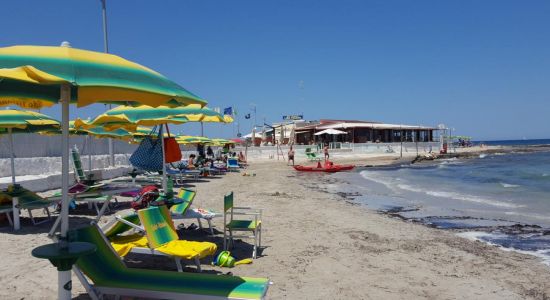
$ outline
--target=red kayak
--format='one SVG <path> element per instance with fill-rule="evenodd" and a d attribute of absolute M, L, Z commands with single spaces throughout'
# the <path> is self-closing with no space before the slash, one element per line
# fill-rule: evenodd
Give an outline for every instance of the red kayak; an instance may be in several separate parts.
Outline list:
<path fill-rule="evenodd" d="M 294 166 L 294 169 L 298 171 L 313 172 L 331 172 L 329 173 L 336 172 L 350 170 L 351 170 L 356 166 L 352 165 L 336 165 L 331 162 L 327 162 L 323 167 L 319 162 L 317 166 L 306 166 L 298 165 Z"/>

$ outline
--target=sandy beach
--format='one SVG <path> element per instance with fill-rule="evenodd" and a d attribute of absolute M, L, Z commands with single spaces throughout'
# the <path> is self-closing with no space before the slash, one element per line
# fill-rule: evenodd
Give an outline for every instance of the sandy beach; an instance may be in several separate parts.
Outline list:
<path fill-rule="evenodd" d="M 430 228 L 377 213 L 342 196 L 324 192 L 326 185 L 335 183 L 329 174 L 299 174 L 280 160 L 253 162 L 249 168 L 238 173 L 229 173 L 224 176 L 189 183 L 188 187 L 198 190 L 193 206 L 222 211 L 223 194 L 234 191 L 236 205 L 264 208 L 262 247 L 259 258 L 250 265 L 238 266 L 232 269 L 220 268 L 203 265 L 206 273 L 231 273 L 242 276 L 269 277 L 273 283 L 268 292 L 268 299 L 545 299 L 550 296 L 550 269 L 533 256 L 503 251 L 496 247 L 458 237 L 452 232 Z M 52 222 L 32 227 L 28 219 L 24 217 L 22 231 L 15 233 L 5 225 L 0 230 L 0 248 L 3 254 L 0 277 L 3 287 L 0 291 L 0 299 L 51 299 L 56 297 L 57 277 L 55 269 L 46 261 L 34 258 L 29 254 L 32 248 L 50 241 L 46 236 Z M 170 270 L 175 271 L 175 266 L 169 258 L 132 255 L 125 259 L 129 266 Z M 183 239 L 212 241 L 222 246 L 222 217 L 214 221 L 218 234 L 213 238 L 200 231 L 180 230 Z M 334 159 L 338 162 L 352 162 L 362 165 L 395 162 L 395 158 L 382 157 L 362 157 Z M 251 257 L 250 239 L 237 242 L 232 254 L 239 259 Z M 80 299 L 88 299 L 83 287 L 73 275 L 73 294 Z M 92 212 L 85 215 L 72 215 L 71 226 L 86 224 L 93 216 Z M 112 218 L 113 214 L 103 217 L 101 224 Z M 242 176 L 243 171 L 256 176 Z M 192 224 L 188 219 L 185 225 Z"/>

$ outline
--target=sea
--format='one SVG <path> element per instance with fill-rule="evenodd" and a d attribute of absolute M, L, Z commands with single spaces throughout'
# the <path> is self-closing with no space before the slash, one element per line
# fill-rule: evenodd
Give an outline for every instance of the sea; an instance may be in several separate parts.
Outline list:
<path fill-rule="evenodd" d="M 509 152 L 482 154 L 474 158 L 452 158 L 423 163 L 371 168 L 359 168 L 356 172 L 338 173 L 329 175 L 352 184 L 346 185 L 332 185 L 336 192 L 353 195 L 354 201 L 364 204 L 373 209 L 437 228 L 457 231 L 460 236 L 481 241 L 501 247 L 505 250 L 511 250 L 535 255 L 541 258 L 544 263 L 550 265 L 550 149 L 536 145 L 550 145 L 550 140 L 514 140 L 483 142 L 487 145 L 497 145 L 512 146 L 515 150 Z M 532 146 L 529 151 L 525 151 L 526 146 Z"/>

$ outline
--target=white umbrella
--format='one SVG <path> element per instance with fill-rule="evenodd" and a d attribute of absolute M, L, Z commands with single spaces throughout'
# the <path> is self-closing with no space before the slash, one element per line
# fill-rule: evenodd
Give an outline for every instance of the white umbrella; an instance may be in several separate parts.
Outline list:
<path fill-rule="evenodd" d="M 327 129 L 322 131 L 321 131 L 314 134 L 315 135 L 320 135 L 325 134 L 334 135 L 347 134 L 347 132 L 342 131 L 334 129 Z"/>

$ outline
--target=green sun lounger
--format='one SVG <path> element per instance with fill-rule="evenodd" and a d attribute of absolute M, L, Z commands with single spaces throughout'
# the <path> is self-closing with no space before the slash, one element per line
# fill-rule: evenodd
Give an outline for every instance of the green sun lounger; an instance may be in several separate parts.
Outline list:
<path fill-rule="evenodd" d="M 182 203 L 177 204 L 172 206 L 170 210 L 173 219 L 196 219 L 199 225 L 199 227 L 202 231 L 203 228 L 201 219 L 206 220 L 209 226 L 209 234 L 214 235 L 212 223 L 212 219 L 215 217 L 219 217 L 222 215 L 209 210 L 203 209 L 194 209 L 190 207 L 196 195 L 196 192 L 191 190 L 181 188 L 176 198 L 183 199 Z"/>
<path fill-rule="evenodd" d="M 190 260 L 194 261 L 198 272 L 201 272 L 201 259 L 215 254 L 217 248 L 215 243 L 180 240 L 175 228 L 169 212 L 166 206 L 160 206 L 139 210 L 137 216 L 139 220 L 136 219 L 136 215 L 132 214 L 125 217 L 116 217 L 117 222 L 104 232 L 119 255 L 124 256 L 130 252 L 134 253 L 167 256 L 174 259 L 179 272 L 183 271 L 181 260 Z M 140 233 L 129 235 L 125 233 L 132 228 Z"/>
<path fill-rule="evenodd" d="M 128 268 L 114 251 L 108 242 L 103 236 L 96 225 L 70 231 L 68 235 L 73 242 L 87 242 L 96 245 L 97 251 L 92 254 L 79 258 L 75 265 L 73 270 L 92 299 L 101 299 L 106 295 L 111 295 L 150 298 L 171 299 L 263 299 L 270 284 L 268 278 L 254 278 L 220 275 L 189 273 L 183 273 L 167 271 L 132 268 Z"/>
<path fill-rule="evenodd" d="M 306 152 L 306 154 L 307 158 L 311 161 L 319 161 L 322 159 L 315 154 L 317 153 L 311 152 Z"/>
<path fill-rule="evenodd" d="M 49 207 L 57 204 L 57 201 L 52 201 L 42 197 L 35 193 L 31 191 L 20 186 L 18 186 L 12 191 L 8 191 L 6 190 L 0 191 L 0 197 L 8 199 L 10 203 L 15 196 L 18 200 L 17 208 L 20 210 L 27 210 L 30 218 L 33 225 L 37 225 L 41 224 L 50 220 L 51 218 Z M 43 209 L 47 215 L 47 217 L 44 221 L 37 222 L 32 214 L 32 210 L 37 210 L 39 209 Z"/>

